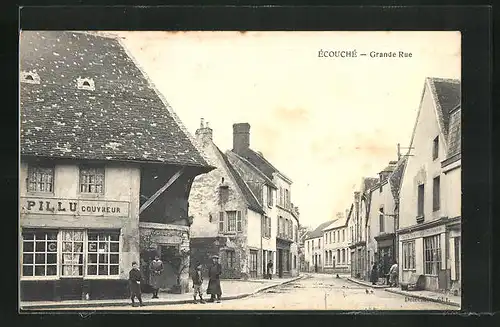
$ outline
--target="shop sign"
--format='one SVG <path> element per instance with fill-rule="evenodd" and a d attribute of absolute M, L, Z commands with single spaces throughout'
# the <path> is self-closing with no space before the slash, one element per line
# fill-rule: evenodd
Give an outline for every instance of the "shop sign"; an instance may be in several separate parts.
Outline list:
<path fill-rule="evenodd" d="M 445 227 L 446 226 L 443 225 L 439 226 L 426 229 L 424 229 L 412 232 L 405 234 L 400 234 L 399 236 L 399 240 L 402 241 L 412 239 L 421 238 L 430 236 L 443 233 L 445 232 Z"/>
<path fill-rule="evenodd" d="M 96 200 L 92 199 L 62 199 L 50 198 L 28 197 L 21 197 L 20 202 L 21 210 L 21 214 L 56 215 L 92 216 L 127 217 L 129 216 L 129 202 L 123 201 Z"/>

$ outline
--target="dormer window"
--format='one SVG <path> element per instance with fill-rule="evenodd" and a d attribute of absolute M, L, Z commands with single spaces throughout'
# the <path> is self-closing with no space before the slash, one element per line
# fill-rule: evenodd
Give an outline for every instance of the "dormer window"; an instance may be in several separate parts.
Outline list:
<path fill-rule="evenodd" d="M 30 71 L 26 72 L 21 72 L 20 77 L 20 81 L 25 83 L 36 84 L 40 84 L 40 79 L 39 75 L 36 72 Z"/>
<path fill-rule="evenodd" d="M 77 88 L 80 89 L 87 90 L 91 90 L 91 91 L 95 90 L 95 84 L 92 78 L 84 78 L 78 77 L 77 82 Z"/>

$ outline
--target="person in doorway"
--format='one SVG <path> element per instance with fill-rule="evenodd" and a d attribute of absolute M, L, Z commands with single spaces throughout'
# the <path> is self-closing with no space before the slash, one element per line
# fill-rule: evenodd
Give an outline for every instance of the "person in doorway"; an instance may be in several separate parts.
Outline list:
<path fill-rule="evenodd" d="M 372 285 L 376 285 L 376 284 L 378 281 L 378 268 L 376 263 L 372 263 L 372 267 L 370 277 L 370 282 L 371 280 Z"/>
<path fill-rule="evenodd" d="M 268 264 L 267 262 L 267 277 L 268 279 L 272 279 L 273 269 L 273 264 L 272 260 L 269 260 Z"/>
<path fill-rule="evenodd" d="M 396 260 L 395 260 L 389 271 L 390 281 L 390 286 L 393 287 L 397 287 L 398 283 L 398 265 Z"/>
<path fill-rule="evenodd" d="M 203 279 L 201 269 L 201 264 L 197 264 L 192 274 L 193 288 L 193 292 L 194 302 L 196 305 L 197 301 L 197 297 L 198 295 L 200 299 L 200 303 L 205 303 L 205 302 L 202 296 L 201 285 L 202 287 Z"/>
<path fill-rule="evenodd" d="M 134 299 L 137 298 L 140 306 L 144 306 L 143 305 L 141 294 L 141 285 L 142 275 L 140 270 L 139 270 L 137 262 L 133 261 L 135 262 L 132 262 L 132 268 L 129 273 L 129 279 L 130 297 L 132 304 L 133 308 L 135 305 Z"/>
<path fill-rule="evenodd" d="M 150 263 L 149 268 L 150 279 L 149 280 L 150 284 L 153 289 L 153 299 L 158 298 L 158 292 L 161 285 L 161 275 L 164 269 L 164 266 L 158 255 L 156 255 L 153 261 Z"/>
<path fill-rule="evenodd" d="M 212 263 L 210 267 L 208 272 L 209 278 L 209 282 L 207 290 L 207 294 L 211 295 L 210 302 L 214 302 L 216 300 L 217 303 L 220 303 L 222 292 L 220 282 L 220 276 L 222 272 L 222 268 L 218 261 L 219 257 L 215 254 L 212 258 Z"/>

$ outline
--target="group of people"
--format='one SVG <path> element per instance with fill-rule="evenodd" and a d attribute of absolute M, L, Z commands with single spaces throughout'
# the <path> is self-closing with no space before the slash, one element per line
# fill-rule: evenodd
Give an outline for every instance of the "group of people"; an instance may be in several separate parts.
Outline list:
<path fill-rule="evenodd" d="M 398 283 L 398 266 L 397 261 L 394 261 L 393 265 L 391 266 L 387 275 L 385 276 L 384 275 L 383 267 L 378 268 L 380 266 L 376 263 L 372 263 L 372 267 L 370 275 L 370 280 L 372 284 L 372 285 L 376 285 L 379 279 L 380 275 L 383 276 L 387 278 L 386 283 L 392 287 L 397 287 Z"/>
<path fill-rule="evenodd" d="M 219 257 L 215 254 L 212 258 L 212 263 L 208 269 L 209 281 L 207 292 L 211 297 L 209 301 L 212 302 L 220 302 L 222 293 L 220 282 L 220 276 L 222 272 L 222 268 L 218 261 Z M 137 263 L 135 260 L 132 264 L 132 268 L 129 273 L 129 278 L 130 298 L 133 306 L 135 306 L 135 299 L 139 300 L 139 305 L 143 307 L 141 287 L 142 275 Z M 149 283 L 153 290 L 153 299 L 158 297 L 158 293 L 161 283 L 161 276 L 164 270 L 163 262 L 160 260 L 159 256 L 155 256 L 149 265 Z M 193 291 L 194 303 L 198 303 L 196 298 L 199 297 L 201 303 L 205 303 L 202 293 L 201 287 L 203 283 L 203 278 L 201 270 L 201 264 L 196 264 L 191 276 L 193 283 Z"/>

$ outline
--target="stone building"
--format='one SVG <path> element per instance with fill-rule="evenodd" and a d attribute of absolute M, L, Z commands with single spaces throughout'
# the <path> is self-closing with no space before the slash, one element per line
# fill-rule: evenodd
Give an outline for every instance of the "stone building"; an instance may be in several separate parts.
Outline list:
<path fill-rule="evenodd" d="M 20 40 L 20 233 L 20 295 L 22 301 L 94 299 L 128 297 L 128 272 L 133 261 L 146 263 L 153 251 L 161 255 L 166 263 L 163 288 L 187 292 L 187 273 L 181 270 L 189 251 L 189 224 L 187 198 L 194 177 L 212 170 L 194 145 L 188 133 L 168 104 L 154 88 L 117 39 L 86 33 L 51 31 L 23 31 Z"/>
<path fill-rule="evenodd" d="M 200 127 L 196 132 L 197 142 L 210 163 L 217 168 L 209 173 L 197 177 L 192 186 L 190 196 L 190 211 L 194 219 L 191 228 L 191 245 L 192 251 L 191 262 L 203 263 L 205 267 L 211 262 L 211 256 L 215 254 L 219 255 L 222 268 L 222 278 L 253 278 L 262 277 L 263 269 L 262 257 L 261 253 L 263 248 L 261 232 L 261 222 L 265 217 L 265 212 L 259 199 L 261 191 L 256 195 L 236 170 L 226 154 L 221 151 L 213 142 L 213 131 L 202 119 Z M 272 192 L 275 187 L 272 183 L 266 181 Z M 272 251 L 274 248 L 265 247 L 266 250 Z"/>
<path fill-rule="evenodd" d="M 400 281 L 406 282 L 415 274 L 424 276 L 425 288 L 431 290 L 446 290 L 453 286 L 459 293 L 460 267 L 460 231 L 461 211 L 460 148 L 461 128 L 460 124 L 461 88 L 460 81 L 456 80 L 436 78 L 426 78 L 418 113 L 410 144 L 410 148 L 401 186 L 399 212 L 399 243 Z"/>
<path fill-rule="evenodd" d="M 330 272 L 334 273 L 345 272 L 350 272 L 349 259 L 348 236 L 347 219 L 343 215 L 339 217 L 332 223 L 323 229 L 324 253 L 324 272 Z"/>
<path fill-rule="evenodd" d="M 291 200 L 291 189 L 292 181 L 269 162 L 262 154 L 250 149 L 250 125 L 246 123 L 233 124 L 233 149 L 226 154 L 234 162 L 235 166 L 242 168 L 242 176 L 248 184 L 254 183 L 256 188 L 255 192 L 258 198 L 262 199 L 262 203 L 268 203 L 264 206 L 269 221 L 262 224 L 271 230 L 269 239 L 262 241 L 269 247 L 275 246 L 275 253 L 267 251 L 263 253 L 263 263 L 273 259 L 276 274 L 280 277 L 295 276 L 299 274 L 298 255 L 298 230 L 299 224 L 298 215 L 293 213 L 296 209 Z M 270 182 L 277 188 L 277 193 L 271 189 Z M 260 173 L 245 175 L 245 172 L 256 171 Z M 267 184 L 263 186 L 261 180 L 266 180 Z M 259 175 L 255 183 L 253 178 Z M 272 233 L 273 228 L 276 234 Z"/>
<path fill-rule="evenodd" d="M 319 272 L 323 271 L 324 263 L 324 243 L 323 236 L 324 238 L 323 229 L 331 224 L 336 220 L 330 220 L 323 223 L 318 226 L 312 231 L 308 232 L 305 241 L 305 259 L 309 264 L 308 271 L 315 272 L 315 271 Z"/>

